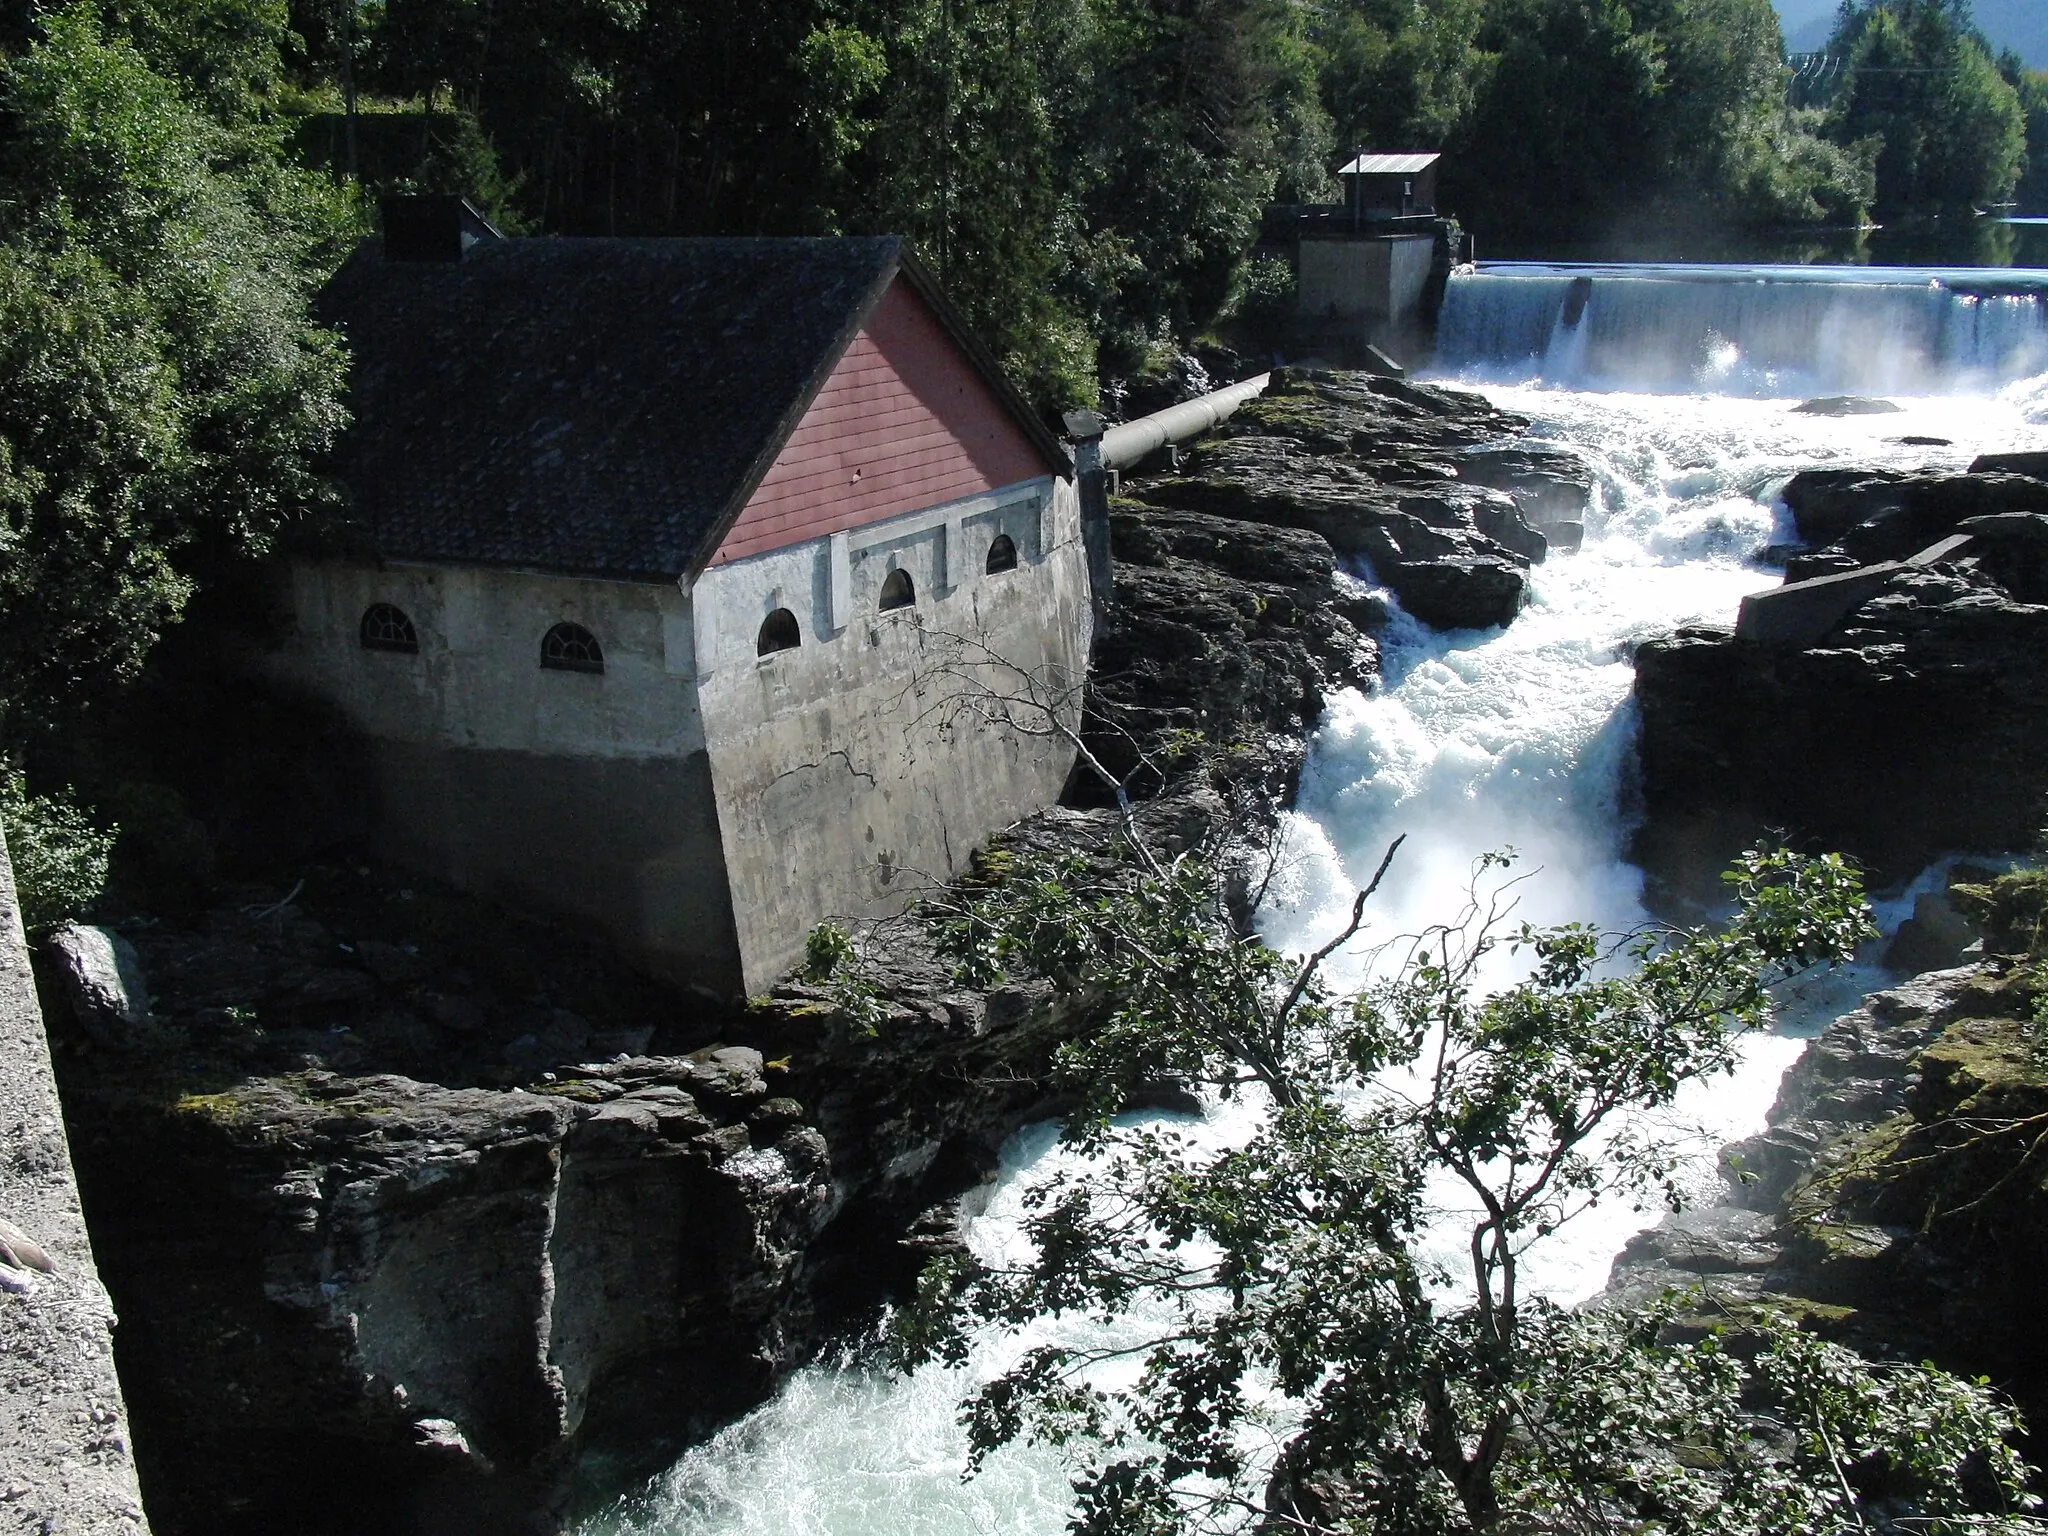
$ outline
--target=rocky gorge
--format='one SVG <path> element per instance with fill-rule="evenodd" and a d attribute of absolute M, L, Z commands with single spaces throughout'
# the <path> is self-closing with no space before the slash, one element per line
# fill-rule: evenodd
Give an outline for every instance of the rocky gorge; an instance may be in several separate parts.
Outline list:
<path fill-rule="evenodd" d="M 591 1494 L 648 1470 L 771 1390 L 781 1374 L 914 1275 L 925 1254 L 954 1242 L 955 1197 L 986 1176 L 1005 1135 L 1054 1109 L 1042 1084 L 1051 1050 L 1088 1020 L 1029 984 L 981 994 L 958 986 L 913 921 L 867 936 L 880 1022 L 854 1029 L 827 991 L 797 978 L 740 1007 L 672 991 L 624 972 L 607 952 L 532 915 L 492 909 L 308 838 L 272 846 L 270 868 L 208 874 L 192 900 L 60 932 L 40 957 L 40 981 L 86 1209 L 120 1324 L 118 1351 L 149 1515 L 157 1531 L 553 1531 Z M 1140 813 L 1168 846 L 1259 836 L 1292 794 L 1309 735 L 1334 689 L 1372 686 L 1386 601 L 1344 568 L 1362 557 L 1414 613 L 1446 626 L 1507 623 L 1551 541 L 1574 538 L 1590 482 L 1571 455 L 1517 440 L 1524 423 L 1476 396 L 1360 375 L 1294 371 L 1169 472 L 1132 477 L 1110 509 L 1116 564 L 1113 619 L 1097 641 L 1086 731 L 1098 757 L 1145 799 Z M 1117 827 L 1102 786 L 1077 780 L 1068 801 L 1010 830 L 1009 843 L 1085 850 Z M 325 737 L 307 759 L 347 760 L 345 742 Z"/>
<path fill-rule="evenodd" d="M 2048 455 L 2029 453 L 1981 457 L 1964 474 L 1832 469 L 1799 473 L 1782 490 L 1802 543 L 1776 552 L 1788 564 L 1783 588 L 1748 599 L 1734 629 L 1696 627 L 1644 643 L 1635 654 L 1644 795 L 1650 816 L 1642 853 L 1651 870 L 1681 884 L 1763 828 L 1779 828 L 1865 859 L 1884 878 L 1905 878 L 1946 851 L 2015 851 L 2031 846 L 2044 821 L 2042 767 L 2048 763 L 2048 681 L 2038 662 L 2048 634 Z"/>

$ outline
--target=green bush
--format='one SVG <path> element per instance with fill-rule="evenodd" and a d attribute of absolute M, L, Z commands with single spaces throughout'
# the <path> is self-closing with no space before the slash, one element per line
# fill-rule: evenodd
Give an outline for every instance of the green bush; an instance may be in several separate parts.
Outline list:
<path fill-rule="evenodd" d="M 24 927 L 32 935 L 86 912 L 105 887 L 110 853 L 119 829 L 100 830 L 68 791 L 44 796 L 30 796 L 19 773 L 0 773 L 0 823 L 4 825 Z"/>
<path fill-rule="evenodd" d="M 1252 325 L 1269 326 L 1284 323 L 1293 311 L 1298 281 L 1293 266 L 1287 260 L 1270 257 L 1253 257 L 1241 264 L 1236 273 L 1230 307 L 1237 317 Z"/>

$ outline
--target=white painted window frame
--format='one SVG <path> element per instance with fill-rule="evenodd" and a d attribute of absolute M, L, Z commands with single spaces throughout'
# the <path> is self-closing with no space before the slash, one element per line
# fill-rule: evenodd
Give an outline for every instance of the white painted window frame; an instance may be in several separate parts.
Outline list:
<path fill-rule="evenodd" d="M 901 544 L 933 530 L 940 531 L 939 559 L 943 589 L 952 593 L 968 586 L 981 574 L 980 564 L 966 547 L 964 523 L 1038 499 L 1037 558 L 1041 560 L 1052 550 L 1054 489 L 1052 476 L 1044 476 L 828 536 L 830 610 L 822 627 L 835 634 L 848 628 L 853 619 L 851 564 L 853 554 Z"/>

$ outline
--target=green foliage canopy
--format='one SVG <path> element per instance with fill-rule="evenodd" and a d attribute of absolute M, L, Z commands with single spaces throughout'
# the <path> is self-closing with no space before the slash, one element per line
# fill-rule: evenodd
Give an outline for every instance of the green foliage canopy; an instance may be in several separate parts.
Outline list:
<path fill-rule="evenodd" d="M 0 143 L 0 703 L 9 731 L 62 718 L 106 683 L 134 675 L 163 628 L 178 618 L 205 561 L 262 551 L 284 524 L 316 513 L 331 495 L 313 464 L 342 424 L 340 351 L 308 318 L 308 299 L 351 227 L 347 203 L 325 182 L 282 163 L 274 130 L 258 119 L 229 123 L 209 115 L 83 3 L 44 17 L 44 38 L 4 65 L 7 131 Z"/>
<path fill-rule="evenodd" d="M 1843 143 L 1871 142 L 1876 148 L 1876 204 L 1880 209 L 1904 211 L 1962 211 L 2004 199 L 2015 187 L 2027 157 L 2027 122 L 2019 97 L 1968 20 L 1968 0 L 1865 0 L 1844 5 L 1828 50 L 1845 60 L 1846 84 L 1830 107 L 1830 135 Z"/>
<path fill-rule="evenodd" d="M 1730 873 L 1738 914 L 1722 929 L 1606 936 L 1582 924 L 1540 929 L 1508 923 L 1512 882 L 1496 878 L 1457 918 L 1401 944 L 1389 975 L 1347 996 L 1325 986 L 1320 967 L 1363 923 L 1362 893 L 1349 930 L 1315 956 L 1281 956 L 1221 925 L 1215 874 L 1191 860 L 1105 874 L 1098 864 L 1018 858 L 991 886 L 942 915 L 941 942 L 976 984 L 1025 968 L 1067 993 L 1105 999 L 1102 1026 L 1063 1052 L 1062 1079 L 1080 1103 L 1066 1131 L 1100 1155 L 1084 1174 L 1050 1177 L 1027 1197 L 1034 1257 L 1009 1265 L 935 1264 L 902 1331 L 907 1359 L 963 1361 L 971 1333 L 1068 1313 L 1123 1327 L 1105 1343 L 1037 1346 L 964 1406 L 975 1461 L 1017 1439 L 1065 1446 L 1075 1466 L 1076 1532 L 1105 1536 L 1239 1529 L 1247 1513 L 1302 1533 L 1608 1529 L 1751 1536 L 1859 1525 L 1871 1498 L 1933 1530 L 2021 1530 L 2025 1468 L 2007 1443 L 2017 1422 L 1980 1387 L 1931 1369 L 1879 1367 L 1767 1316 L 1744 1321 L 1749 1340 L 1672 1333 L 1673 1305 L 1568 1314 L 1525 1290 L 1521 1250 L 1597 1200 L 1675 1194 L 1671 1148 L 1624 1115 L 1669 1104 L 1684 1083 L 1730 1069 L 1742 1034 L 1763 1022 L 1775 980 L 1849 955 L 1873 933 L 1854 874 L 1838 860 L 1753 852 Z M 1243 1145 L 1205 1151 L 1168 1126 L 1120 1129 L 1110 1120 L 1139 1086 L 1165 1077 L 1261 1095 L 1266 1110 Z M 1490 991 L 1480 967 L 1502 948 L 1518 956 L 1524 979 Z M 1130 1386 L 1106 1390 L 1089 1373 L 1112 1358 L 1139 1363 Z M 1444 1214 L 1446 1184 L 1470 1219 Z M 1462 1236 L 1448 1245 L 1432 1239 L 1448 1219 Z"/>

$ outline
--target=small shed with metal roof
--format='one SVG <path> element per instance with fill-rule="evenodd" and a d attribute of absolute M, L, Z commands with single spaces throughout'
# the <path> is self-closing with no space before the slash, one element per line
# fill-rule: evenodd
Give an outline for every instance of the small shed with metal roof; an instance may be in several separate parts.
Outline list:
<path fill-rule="evenodd" d="M 1435 213 L 1437 172 L 1441 155 L 1434 152 L 1404 152 L 1400 153 L 1361 153 L 1337 172 L 1345 189 L 1346 206 L 1358 219 L 1368 221 Z"/>

